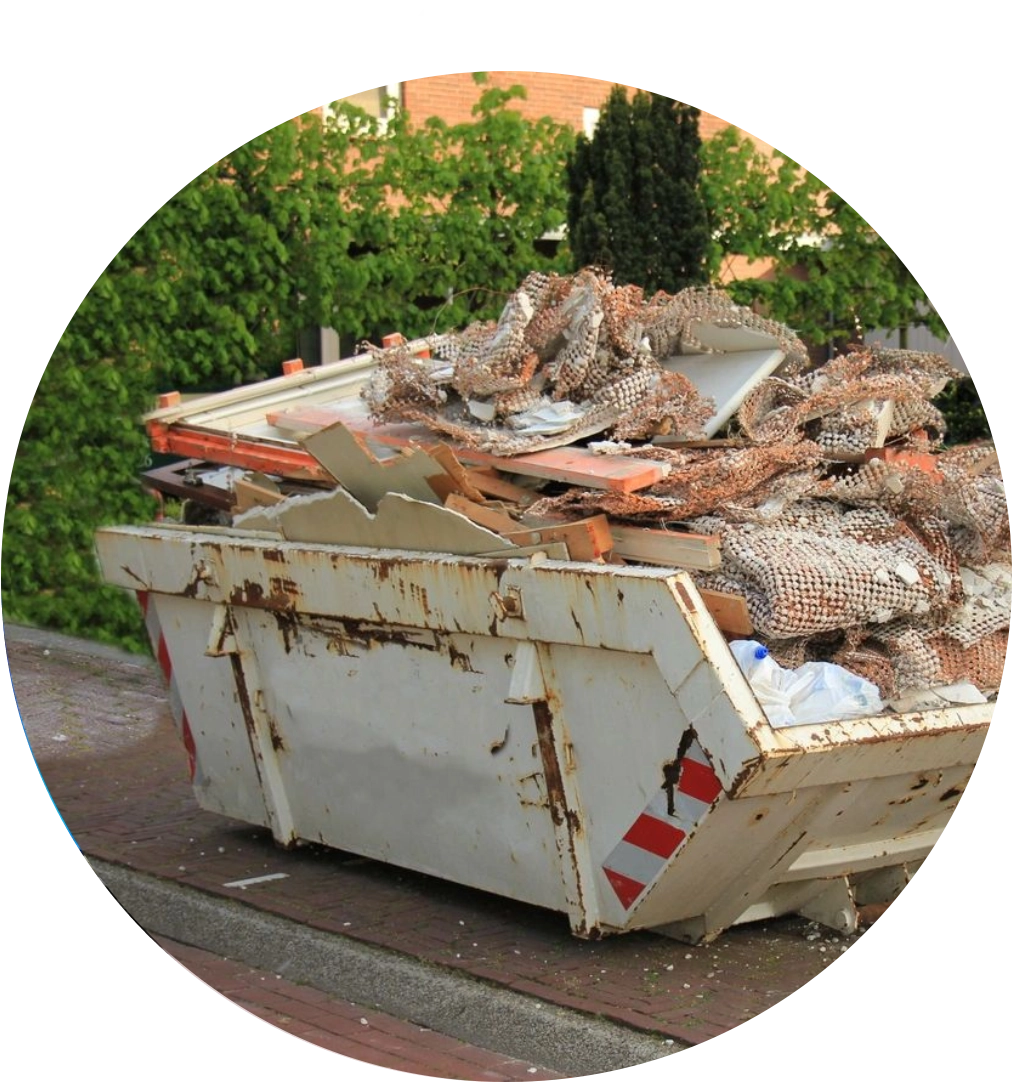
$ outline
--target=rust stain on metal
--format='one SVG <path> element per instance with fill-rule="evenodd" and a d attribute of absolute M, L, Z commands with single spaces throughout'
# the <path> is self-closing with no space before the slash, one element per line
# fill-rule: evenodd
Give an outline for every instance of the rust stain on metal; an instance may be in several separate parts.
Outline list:
<path fill-rule="evenodd" d="M 284 564 L 286 561 L 285 553 L 281 550 L 276 548 L 267 548 L 262 551 L 262 556 L 265 561 Z"/>
<path fill-rule="evenodd" d="M 369 649 L 383 645 L 396 645 L 430 651 L 441 650 L 440 638 L 433 632 L 428 632 L 430 639 L 413 637 L 415 629 L 392 626 L 384 623 L 374 623 L 349 617 L 329 617 L 325 621 L 318 617 L 307 625 L 328 637 L 327 649 L 350 657 L 347 646 L 350 642 Z"/>
<path fill-rule="evenodd" d="M 469 655 L 458 649 L 454 646 L 452 642 L 447 642 L 447 650 L 450 660 L 451 666 L 463 672 L 472 673 L 477 673 L 471 662 Z"/>
<path fill-rule="evenodd" d="M 263 781 L 260 768 L 261 756 L 259 751 L 252 703 L 246 683 L 240 656 L 232 653 L 229 657 L 231 664 L 236 692 L 240 708 L 253 752 L 253 761 L 262 785 Z"/>
<path fill-rule="evenodd" d="M 926 776 L 920 775 L 917 780 L 910 788 L 912 792 L 924 788 L 930 784 L 934 784 L 937 785 L 941 780 L 941 775 L 937 775 L 934 780 Z"/>
<path fill-rule="evenodd" d="M 281 734 L 277 727 L 275 720 L 272 717 L 269 721 L 269 728 L 272 747 L 275 752 L 284 751 L 285 747 Z"/>
<path fill-rule="evenodd" d="M 564 788 L 562 771 L 556 751 L 553 735 L 554 716 L 548 702 L 541 700 L 532 704 L 539 747 L 553 823 L 557 826 L 566 826 L 572 843 L 573 836 L 582 832 L 583 828 L 580 818 L 575 809 L 569 808 Z M 578 878 L 578 871 L 574 858 L 573 865 Z"/>
<path fill-rule="evenodd" d="M 507 560 L 503 559 L 494 559 L 486 562 L 484 567 L 492 571 L 496 578 L 498 584 L 501 582 L 503 576 L 509 568 L 509 564 Z"/>
<path fill-rule="evenodd" d="M 694 742 L 698 742 L 698 737 L 693 727 L 689 726 L 681 736 L 675 758 L 662 764 L 662 789 L 666 794 L 668 816 L 675 814 L 675 792 L 681 775 L 682 763 L 689 749 Z"/>
<path fill-rule="evenodd" d="M 323 632 L 326 637 L 325 647 L 328 653 L 332 653 L 344 657 L 358 658 L 360 655 L 352 651 L 350 642 L 343 634 L 333 629 L 327 629 Z M 355 675 L 355 671 L 350 671 L 348 675 Z"/>
<path fill-rule="evenodd" d="M 146 589 L 148 588 L 148 584 L 130 568 L 125 565 L 121 565 L 121 569 L 125 574 L 134 579 Z"/>
<path fill-rule="evenodd" d="M 301 595 L 298 584 L 293 579 L 277 576 L 272 576 L 268 579 L 269 601 L 271 607 L 278 606 L 286 608 L 294 608 Z"/>
<path fill-rule="evenodd" d="M 298 640 L 300 627 L 297 615 L 290 611 L 273 611 L 275 621 L 282 636 L 284 647 L 286 654 L 290 654 L 295 644 Z"/>
<path fill-rule="evenodd" d="M 426 588 L 416 583 L 410 583 L 410 590 L 411 599 L 417 603 L 426 617 L 430 617 L 429 599 L 428 592 Z"/>
<path fill-rule="evenodd" d="M 684 583 L 680 582 L 676 582 L 676 588 L 681 599 L 684 605 L 689 612 L 695 614 L 697 610 L 693 601 L 685 587 Z"/>
<path fill-rule="evenodd" d="M 259 583 L 247 580 L 233 588 L 229 596 L 230 605 L 259 607 L 263 598 L 263 590 Z"/>
<path fill-rule="evenodd" d="M 561 771 L 552 738 L 552 712 L 547 702 L 543 700 L 533 703 L 533 711 L 544 775 L 548 793 L 549 805 L 553 822 L 556 826 L 560 826 L 565 822 L 566 804 Z"/>

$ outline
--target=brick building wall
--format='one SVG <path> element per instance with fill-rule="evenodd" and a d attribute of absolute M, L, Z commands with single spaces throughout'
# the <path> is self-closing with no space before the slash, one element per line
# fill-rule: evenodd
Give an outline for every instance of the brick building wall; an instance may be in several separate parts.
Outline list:
<path fill-rule="evenodd" d="M 399 96 L 400 103 L 416 124 L 437 115 L 450 125 L 472 119 L 472 109 L 487 86 L 505 89 L 513 85 L 524 86 L 526 98 L 513 100 L 512 107 L 531 120 L 547 116 L 578 131 L 586 130 L 586 110 L 600 110 L 615 84 L 610 81 L 557 73 L 522 71 L 487 71 L 487 83 L 478 85 L 470 72 L 453 73 L 405 81 L 398 85 L 366 91 L 347 99 L 377 115 L 381 112 L 380 103 L 384 94 Z M 725 284 L 737 278 L 768 277 L 772 271 L 772 261 L 768 259 L 753 261 L 742 256 L 728 255 L 716 278 Z M 705 140 L 728 126 L 730 122 L 701 110 L 699 121 L 700 136 Z M 773 153 L 772 146 L 744 131 L 763 152 Z M 637 88 L 620 83 L 632 94 Z"/>
<path fill-rule="evenodd" d="M 531 120 L 548 116 L 579 131 L 585 130 L 585 110 L 600 110 L 615 84 L 609 81 L 556 73 L 521 71 L 496 71 L 487 73 L 488 81 L 483 85 L 504 89 L 517 84 L 525 88 L 527 96 L 514 102 L 513 107 Z M 400 84 L 401 103 L 415 123 L 419 123 L 432 116 L 438 116 L 451 124 L 467 121 L 484 87 L 476 84 L 470 71 L 406 81 Z M 727 256 L 717 279 L 726 283 L 736 278 L 769 276 L 772 268 L 772 260 L 751 261 L 741 256 Z M 701 110 L 699 121 L 700 136 L 705 140 L 730 125 L 728 121 Z M 772 153 L 772 146 L 745 132 L 762 151 Z M 620 83 L 632 94 L 637 89 Z"/>
<path fill-rule="evenodd" d="M 487 72 L 488 84 L 501 89 L 519 83 L 527 92 L 527 99 L 514 102 L 513 107 L 530 119 L 548 116 L 579 131 L 584 130 L 584 109 L 600 109 L 615 84 L 609 81 L 556 73 L 521 71 Z M 401 84 L 401 103 L 415 121 L 420 122 L 431 116 L 439 116 L 451 124 L 468 120 L 482 90 L 474 81 L 470 71 L 407 81 Z M 706 139 L 727 126 L 729 122 L 702 111 L 699 124 L 701 136 Z M 760 148 L 771 150 L 768 144 L 750 135 Z"/>
<path fill-rule="evenodd" d="M 550 73 L 523 71 L 497 71 L 488 73 L 488 84 L 503 89 L 515 84 L 525 86 L 528 99 L 515 101 L 512 106 L 530 119 L 549 116 L 578 130 L 583 130 L 583 108 L 599 108 L 611 90 L 612 84 L 604 81 Z M 421 121 L 431 116 L 440 116 L 450 124 L 470 120 L 472 107 L 477 101 L 483 88 L 475 83 L 470 71 L 408 81 L 401 84 L 403 105 L 414 120 Z"/>

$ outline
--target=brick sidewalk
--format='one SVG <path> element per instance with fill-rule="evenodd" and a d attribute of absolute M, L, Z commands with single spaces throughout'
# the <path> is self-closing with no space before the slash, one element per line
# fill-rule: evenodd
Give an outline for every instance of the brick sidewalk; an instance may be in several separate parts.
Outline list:
<path fill-rule="evenodd" d="M 185 755 L 172 727 L 159 672 L 154 665 L 91 657 L 67 647 L 43 651 L 40 644 L 8 634 L 7 649 L 16 695 L 43 778 L 71 833 L 84 853 L 321 929 L 389 949 L 564 1006 L 693 1045 L 738 1026 L 786 997 L 820 972 L 854 940 L 814 930 L 805 922 L 784 920 L 732 929 L 711 946 L 692 947 L 641 931 L 592 943 L 573 939 L 564 916 L 390 866 L 312 845 L 292 852 L 278 849 L 266 832 L 198 809 L 188 784 Z M 227 884 L 264 875 L 284 876 L 239 889 Z"/>
<path fill-rule="evenodd" d="M 273 1025 L 318 1046 L 373 1065 L 424 1075 L 477 1082 L 535 1082 L 539 1079 L 557 1079 L 565 1077 L 535 1064 L 503 1056 L 393 1017 L 375 1009 L 363 1007 L 193 947 L 155 936 L 156 943 L 193 973 L 235 1003 Z"/>
<path fill-rule="evenodd" d="M 157 711 L 157 726 L 137 717 L 143 736 L 134 742 L 98 753 L 69 749 L 65 742 L 38 760 L 56 805 L 85 853 L 332 932 L 402 952 L 553 1002 L 692 1044 L 710 1041 L 764 1013 L 826 972 L 853 944 L 843 936 L 815 934 L 805 922 L 786 920 L 731 929 L 712 947 L 690 947 L 650 933 L 634 933 L 591 943 L 571 937 L 565 916 L 322 847 L 309 846 L 289 853 L 276 847 L 266 831 L 199 810 L 187 780 L 185 754 L 174 732 L 155 665 L 119 676 L 115 662 L 105 661 L 101 681 L 82 679 L 74 657 L 44 656 L 38 645 L 10 643 L 15 689 L 30 739 L 37 715 L 54 708 L 89 720 L 94 742 L 103 747 L 102 730 L 124 712 Z M 277 872 L 287 877 L 240 890 L 224 886 L 228 883 Z M 53 691 L 73 688 L 73 699 Z"/>

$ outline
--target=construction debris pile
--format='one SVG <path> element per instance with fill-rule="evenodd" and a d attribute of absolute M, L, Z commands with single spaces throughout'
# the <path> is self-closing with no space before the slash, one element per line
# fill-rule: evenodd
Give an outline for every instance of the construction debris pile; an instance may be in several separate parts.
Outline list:
<path fill-rule="evenodd" d="M 1008 640 L 1012 579 L 1008 507 L 993 445 L 946 448 L 944 418 L 932 401 L 957 374 L 939 354 L 861 347 L 814 368 L 798 336 L 706 288 L 646 299 L 637 286 L 617 286 L 595 269 L 570 276 L 531 274 L 508 300 L 499 320 L 409 343 L 396 336 L 357 362 L 361 375 L 328 401 L 320 369 L 297 374 L 304 391 L 281 394 L 265 410 L 266 432 L 241 440 L 230 423 L 213 462 L 190 461 L 188 471 L 229 465 L 228 497 L 213 504 L 237 528 L 269 531 L 296 540 L 474 555 L 530 555 L 618 564 L 640 562 L 688 570 L 719 625 L 731 639 L 755 638 L 785 669 L 816 661 L 833 663 L 872 682 L 895 709 L 985 700 L 999 686 Z M 159 449 L 183 451 L 195 418 L 161 410 L 148 420 Z M 272 440 L 294 441 L 306 462 L 292 456 L 272 459 Z M 184 494 L 208 502 L 199 485 Z"/>
<path fill-rule="evenodd" d="M 590 268 L 570 277 L 532 273 L 508 301 L 498 323 L 475 323 L 461 332 L 429 338 L 425 359 L 405 345 L 375 353 L 378 370 L 364 394 L 376 421 L 415 421 L 468 446 L 506 456 L 555 447 L 609 430 L 617 440 L 636 440 L 675 430 L 683 435 L 703 435 L 703 423 L 714 415 L 714 408 L 684 374 L 661 363 L 697 344 L 692 328 L 705 322 L 750 327 L 774 334 L 784 351 L 786 366 L 803 364 L 804 345 L 790 332 L 737 307 L 715 290 L 687 290 L 674 296 L 660 294 L 647 303 L 639 286 L 614 286 L 608 277 Z"/>

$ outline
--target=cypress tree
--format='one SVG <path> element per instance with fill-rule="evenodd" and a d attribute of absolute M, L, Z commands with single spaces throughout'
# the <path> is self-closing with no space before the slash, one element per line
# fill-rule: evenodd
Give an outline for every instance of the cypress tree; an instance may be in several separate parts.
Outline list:
<path fill-rule="evenodd" d="M 576 267 L 592 264 L 611 270 L 617 284 L 636 283 L 649 293 L 659 289 L 671 292 L 707 282 L 706 260 L 710 245 L 707 214 L 700 187 L 700 161 L 699 110 L 666 97 L 638 91 L 631 100 L 622 88 L 614 87 L 601 111 L 594 137 L 579 136 L 566 168 L 569 191 L 567 214 L 571 250 Z"/>

